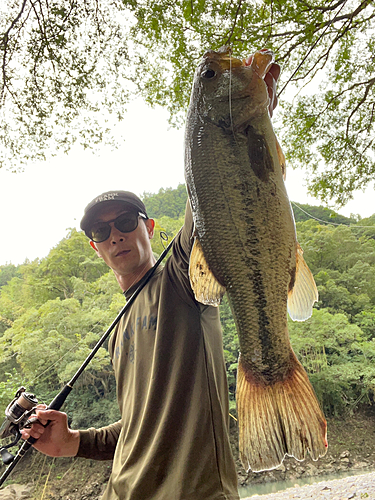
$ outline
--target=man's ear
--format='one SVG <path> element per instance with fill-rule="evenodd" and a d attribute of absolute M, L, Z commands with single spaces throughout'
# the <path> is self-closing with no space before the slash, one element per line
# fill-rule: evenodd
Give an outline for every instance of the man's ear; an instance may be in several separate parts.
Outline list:
<path fill-rule="evenodd" d="M 91 240 L 90 242 L 90 246 L 95 250 L 99 257 L 101 257 L 97 248 L 94 242 Z"/>
<path fill-rule="evenodd" d="M 150 240 L 151 239 L 152 239 L 154 235 L 155 222 L 154 219 L 148 219 L 144 222 L 146 222 L 146 225 Z"/>

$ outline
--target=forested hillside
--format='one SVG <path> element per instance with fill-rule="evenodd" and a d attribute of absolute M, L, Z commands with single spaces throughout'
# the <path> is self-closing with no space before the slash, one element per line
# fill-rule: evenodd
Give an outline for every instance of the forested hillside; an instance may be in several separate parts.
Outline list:
<path fill-rule="evenodd" d="M 122 306 L 125 300 L 113 275 L 91 249 L 84 234 L 73 230 L 43 259 L 27 262 L 20 266 L 6 265 L 0 266 L 0 409 L 2 413 L 20 385 L 35 393 L 40 400 L 48 403 L 71 377 Z M 327 225 L 314 219 L 301 220 L 295 208 L 298 238 L 318 286 L 320 299 L 310 320 L 302 323 L 290 323 L 290 335 L 295 351 L 307 370 L 327 415 L 335 415 L 373 402 L 375 382 L 375 216 L 362 220 L 348 219 L 323 208 L 303 205 L 304 211 L 315 215 L 319 220 L 327 220 Z M 76 385 L 65 406 L 73 426 L 106 425 L 118 417 L 111 363 L 106 349 L 102 348 Z M 182 225 L 186 198 L 186 188 L 181 184 L 176 190 L 164 189 L 155 195 L 145 193 L 144 198 L 149 214 L 157 219 L 157 232 L 166 231 L 171 238 Z M 238 341 L 233 320 L 226 299 L 221 308 L 224 347 L 232 404 L 231 412 L 235 412 L 234 396 L 238 351 Z M 160 254 L 163 243 L 157 233 L 153 243 L 154 252 Z"/>

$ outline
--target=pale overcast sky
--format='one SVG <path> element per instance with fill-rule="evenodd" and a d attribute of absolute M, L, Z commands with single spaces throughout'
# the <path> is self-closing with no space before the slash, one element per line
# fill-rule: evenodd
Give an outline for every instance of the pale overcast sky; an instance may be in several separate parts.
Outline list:
<path fill-rule="evenodd" d="M 152 110 L 141 102 L 131 103 L 120 128 L 125 137 L 124 145 L 120 149 L 113 151 L 103 149 L 100 156 L 76 148 L 67 155 L 62 155 L 44 163 L 27 165 L 23 173 L 14 174 L 0 168 L 0 208 L 2 228 L 2 235 L 0 249 L 0 266 L 7 263 L 20 264 L 27 259 L 43 258 L 67 233 L 68 228 L 79 227 L 79 221 L 88 202 L 100 193 L 110 190 L 122 189 L 132 191 L 139 195 L 145 191 L 155 193 L 160 189 L 169 187 L 176 188 L 178 184 L 184 182 L 184 165 L 183 150 L 184 134 L 183 130 L 170 129 L 167 120 L 167 112 L 161 109 Z M 297 203 L 322 204 L 319 200 L 309 197 L 303 181 L 303 172 L 289 169 L 287 171 L 287 188 L 290 200 Z M 364 217 L 372 215 L 375 211 L 373 199 L 374 195 L 373 188 L 369 188 L 364 195 L 361 191 L 355 194 L 355 199 L 338 212 L 348 216 L 352 213 L 357 213 Z"/>

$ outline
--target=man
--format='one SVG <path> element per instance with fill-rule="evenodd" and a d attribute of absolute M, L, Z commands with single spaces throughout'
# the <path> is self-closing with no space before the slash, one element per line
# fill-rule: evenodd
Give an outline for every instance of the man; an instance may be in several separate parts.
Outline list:
<path fill-rule="evenodd" d="M 40 409 L 36 412 L 41 424 L 50 423 L 46 428 L 37 423 L 22 432 L 24 439 L 30 435 L 38 439 L 33 447 L 50 456 L 78 456 L 101 460 L 114 459 L 112 472 L 102 500 L 238 500 L 237 477 L 228 436 L 228 392 L 218 308 L 198 304 L 191 289 L 188 274 L 189 258 L 193 240 L 193 224 L 190 207 L 188 202 L 183 228 L 176 238 L 171 255 L 164 267 L 159 267 L 140 293 L 130 309 L 120 321 L 109 341 L 109 348 L 117 383 L 117 394 L 121 415 L 121 421 L 101 429 L 72 430 L 67 427 L 67 416 L 61 412 Z M 146 209 L 141 200 L 133 194 L 125 191 L 112 191 L 98 196 L 86 207 L 81 227 L 89 238 L 91 246 L 113 271 L 119 284 L 127 299 L 146 278 L 155 261 L 150 242 L 154 234 L 154 221 L 148 217 Z M 280 67 L 273 65 L 266 79 L 271 98 L 270 113 L 276 105 L 275 89 Z"/>

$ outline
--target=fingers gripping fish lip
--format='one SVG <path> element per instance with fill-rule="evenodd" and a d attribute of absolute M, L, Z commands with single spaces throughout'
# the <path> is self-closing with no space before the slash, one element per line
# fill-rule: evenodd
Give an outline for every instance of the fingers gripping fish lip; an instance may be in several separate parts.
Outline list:
<path fill-rule="evenodd" d="M 247 59 L 243 60 L 244 66 L 251 66 L 252 68 L 259 77 L 262 78 L 266 75 L 270 67 L 274 62 L 274 55 L 271 50 L 265 49 L 267 50 L 262 50 L 258 51 L 252 56 Z"/>

